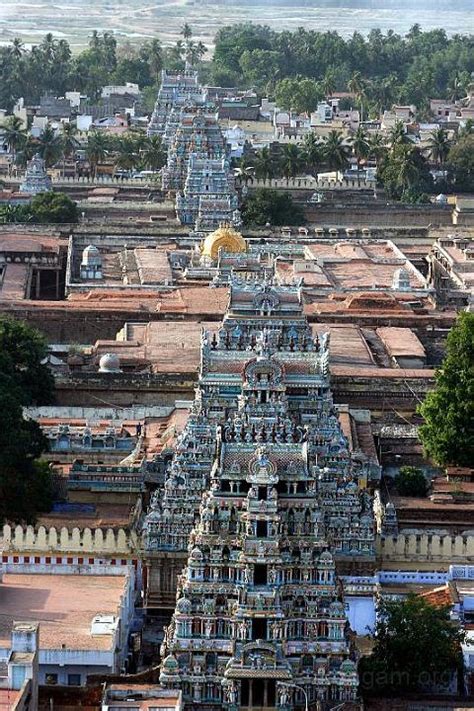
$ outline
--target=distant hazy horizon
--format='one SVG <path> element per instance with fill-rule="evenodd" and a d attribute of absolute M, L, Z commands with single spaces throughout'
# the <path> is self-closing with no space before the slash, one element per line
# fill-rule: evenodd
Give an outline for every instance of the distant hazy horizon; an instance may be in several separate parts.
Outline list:
<path fill-rule="evenodd" d="M 0 43 L 5 43 L 18 36 L 27 44 L 36 43 L 46 32 L 53 32 L 57 37 L 66 39 L 76 48 L 83 47 L 93 30 L 114 32 L 119 39 L 137 42 L 158 36 L 166 44 L 176 40 L 184 22 L 188 22 L 193 29 L 196 38 L 211 46 L 217 30 L 224 25 L 247 21 L 266 24 L 277 30 L 296 30 L 299 26 L 320 31 L 335 30 L 346 37 L 356 31 L 366 34 L 376 27 L 385 32 L 389 30 L 404 34 L 417 22 L 424 29 L 443 28 L 449 34 L 474 32 L 474 0 L 238 0 L 158 0 L 0 0 Z"/>

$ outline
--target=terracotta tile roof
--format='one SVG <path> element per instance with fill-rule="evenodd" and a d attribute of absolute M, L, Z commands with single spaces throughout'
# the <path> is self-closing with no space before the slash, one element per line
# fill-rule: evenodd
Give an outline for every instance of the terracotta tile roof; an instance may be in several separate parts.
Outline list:
<path fill-rule="evenodd" d="M 426 358 L 425 350 L 422 344 L 414 332 L 408 328 L 386 327 L 381 327 L 376 329 L 376 333 L 380 337 L 386 348 L 389 355 L 396 357 L 399 356 L 415 356 L 421 358 Z"/>
<path fill-rule="evenodd" d="M 6 267 L 2 281 L 0 281 L 0 298 L 7 300 L 20 300 L 25 298 L 25 293 L 30 272 L 30 264 L 18 264 L 8 263 Z"/>
<path fill-rule="evenodd" d="M 420 597 L 424 598 L 430 605 L 437 607 L 451 606 L 455 601 L 452 590 L 449 584 L 447 582 L 445 585 L 420 594 Z"/>

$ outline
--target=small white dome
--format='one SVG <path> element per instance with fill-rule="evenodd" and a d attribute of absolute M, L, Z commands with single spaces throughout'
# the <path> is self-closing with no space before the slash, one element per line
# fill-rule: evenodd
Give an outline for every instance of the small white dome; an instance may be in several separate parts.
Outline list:
<path fill-rule="evenodd" d="M 106 353 L 100 358 L 99 365 L 99 372 L 120 372 L 120 360 L 117 354 L 111 353 Z"/>
<path fill-rule="evenodd" d="M 82 266 L 102 266 L 102 261 L 100 253 L 97 247 L 93 245 L 89 245 L 82 251 Z"/>

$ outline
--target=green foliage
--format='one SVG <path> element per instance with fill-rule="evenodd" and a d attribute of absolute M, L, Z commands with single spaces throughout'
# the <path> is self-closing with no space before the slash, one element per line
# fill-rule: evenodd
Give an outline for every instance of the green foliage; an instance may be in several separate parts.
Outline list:
<path fill-rule="evenodd" d="M 77 204 L 73 201 L 64 193 L 50 191 L 36 195 L 30 202 L 24 205 L 20 205 L 8 204 L 0 206 L 0 224 L 23 223 L 74 223 L 78 221 L 78 213 Z"/>
<path fill-rule="evenodd" d="M 32 214 L 29 205 L 23 205 L 5 204 L 0 206 L 0 225 L 16 223 L 26 223 L 32 221 Z"/>
<path fill-rule="evenodd" d="M 252 225 L 263 226 L 268 223 L 274 226 L 289 225 L 300 225 L 304 224 L 305 220 L 303 211 L 299 205 L 295 204 L 289 193 L 282 193 L 274 190 L 262 188 L 259 188 L 245 200 L 242 209 L 242 215 L 246 225 Z"/>
<path fill-rule="evenodd" d="M 407 691 L 415 691 L 428 685 L 435 685 L 439 683 L 449 683 L 452 673 L 460 670 L 462 666 L 462 656 L 460 646 L 464 636 L 457 625 L 451 621 L 448 607 L 436 607 L 431 605 L 421 597 L 411 594 L 406 599 L 399 601 L 382 599 L 379 604 L 378 619 L 375 629 L 375 643 L 372 655 L 362 659 L 359 668 L 362 693 L 378 693 L 382 692 L 403 693 Z"/>
<path fill-rule="evenodd" d="M 472 466 L 474 459 L 474 313 L 461 312 L 448 337 L 446 355 L 441 368 L 436 372 L 436 388 L 429 392 L 419 410 L 425 422 L 419 429 L 419 434 L 427 455 L 440 465 Z"/>
<path fill-rule="evenodd" d="M 30 203 L 30 208 L 32 215 L 32 221 L 36 223 L 75 223 L 78 219 L 78 215 L 77 204 L 64 193 L 49 191 L 35 196 Z"/>
<path fill-rule="evenodd" d="M 37 423 L 24 418 L 22 407 L 52 402 L 53 393 L 53 378 L 46 365 L 41 363 L 47 352 L 45 341 L 36 330 L 21 322 L 5 317 L 0 317 L 0 400 L 2 404 L 0 411 L 0 520 L 26 521 L 33 522 L 37 512 L 50 509 L 52 492 L 51 477 L 48 465 L 37 461 L 46 446 L 46 441 Z"/>
<path fill-rule="evenodd" d="M 389 108 L 394 102 L 414 103 L 421 108 L 427 108 L 431 97 L 454 96 L 460 98 L 464 94 L 474 68 L 474 40 L 472 35 L 458 35 L 448 38 L 444 30 L 422 31 L 418 28 L 404 36 L 389 31 L 385 34 L 378 30 L 373 30 L 365 37 L 357 32 L 345 40 L 336 32 L 319 32 L 302 28 L 295 31 L 276 32 L 265 26 L 243 23 L 222 28 L 216 35 L 214 56 L 212 66 L 215 83 L 222 74 L 233 78 L 241 87 L 260 83 L 260 89 L 266 85 L 268 78 L 266 71 L 259 82 L 251 61 L 240 62 L 243 56 L 256 59 L 267 57 L 275 76 L 281 79 L 301 77 L 317 83 L 325 95 L 344 90 L 350 85 L 358 103 L 370 112 Z"/>
<path fill-rule="evenodd" d="M 8 382 L 10 391 L 14 386 L 18 391 L 18 399 L 25 405 L 30 405 L 36 403 L 46 403 L 51 400 L 54 383 L 53 378 L 47 366 L 41 363 L 47 354 L 46 342 L 39 332 L 22 322 L 0 315 L 0 378 L 3 383 Z"/>
<path fill-rule="evenodd" d="M 402 466 L 395 478 L 395 484 L 398 492 L 401 496 L 416 497 L 425 497 L 427 492 L 427 481 L 421 469 L 411 466 Z"/>
<path fill-rule="evenodd" d="M 319 84 L 311 79 L 297 77 L 295 78 L 286 78 L 278 82 L 275 87 L 275 98 L 277 103 L 280 108 L 299 113 L 310 113 L 316 109 L 318 102 L 323 96 L 321 88 Z M 273 55 L 278 54 L 273 51 Z"/>
<path fill-rule="evenodd" d="M 203 44 L 192 40 L 192 33 L 165 51 L 157 38 L 137 46 L 125 43 L 123 47 L 118 47 L 116 38 L 111 33 L 94 31 L 87 48 L 74 56 L 67 41 L 56 39 L 48 33 L 39 44 L 27 50 L 18 38 L 10 44 L 0 47 L 0 106 L 10 111 L 18 98 L 23 96 L 28 104 L 38 103 L 42 95 L 48 92 L 61 96 L 72 87 L 94 99 L 98 98 L 100 88 L 106 84 L 122 84 L 128 81 L 138 83 L 141 88 L 154 85 L 159 81 L 162 68 L 183 68 L 185 58 L 198 65 L 208 50 Z"/>
<path fill-rule="evenodd" d="M 377 174 L 378 180 L 382 183 L 388 197 L 398 199 L 406 198 L 409 202 L 416 203 L 425 201 L 423 194 L 433 191 L 433 180 L 426 160 L 418 148 L 407 142 L 401 137 L 397 141 L 393 135 L 391 149 L 384 156 L 379 164 Z"/>
<path fill-rule="evenodd" d="M 456 144 L 451 147 L 448 154 L 447 160 L 454 184 L 455 190 L 470 192 L 474 191 L 474 133 L 466 133 L 461 136 Z"/>

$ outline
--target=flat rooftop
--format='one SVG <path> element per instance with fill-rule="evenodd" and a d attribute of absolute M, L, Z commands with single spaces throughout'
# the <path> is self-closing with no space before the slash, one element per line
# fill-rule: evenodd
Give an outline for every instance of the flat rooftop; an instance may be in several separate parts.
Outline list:
<path fill-rule="evenodd" d="M 39 641 L 41 650 L 65 649 L 70 650 L 95 650 L 106 651 L 110 649 L 112 642 L 111 634 L 91 636 L 91 625 L 93 618 L 98 614 L 118 616 L 122 596 L 125 592 L 126 576 L 51 575 L 45 574 L 15 574 L 5 573 L 0 588 L 0 646 L 10 648 L 13 621 L 22 620 L 40 623 L 39 632 Z"/>

